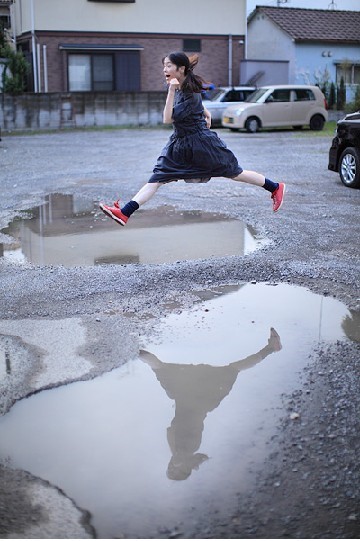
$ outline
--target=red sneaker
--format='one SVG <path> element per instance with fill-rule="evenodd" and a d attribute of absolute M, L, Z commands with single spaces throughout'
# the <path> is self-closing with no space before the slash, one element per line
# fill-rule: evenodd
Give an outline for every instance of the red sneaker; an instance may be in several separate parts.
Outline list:
<path fill-rule="evenodd" d="M 271 197 L 273 200 L 273 211 L 276 212 L 281 208 L 283 202 L 285 190 L 285 184 L 283 183 L 279 183 L 279 187 L 272 193 Z"/>
<path fill-rule="evenodd" d="M 104 204 L 105 203 L 100 203 L 99 207 L 105 214 L 114 220 L 118 223 L 123 226 L 127 223 L 128 219 L 128 217 L 123 214 L 120 209 L 118 205 L 116 206 L 111 207 Z"/>

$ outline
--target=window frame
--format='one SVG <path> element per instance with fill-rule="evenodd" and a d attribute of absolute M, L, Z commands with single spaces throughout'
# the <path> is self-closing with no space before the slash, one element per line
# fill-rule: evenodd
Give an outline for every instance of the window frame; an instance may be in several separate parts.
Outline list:
<path fill-rule="evenodd" d="M 202 43 L 200 38 L 184 38 L 183 41 L 183 52 L 187 52 L 200 53 L 202 48 Z M 195 45 L 195 47 L 192 46 Z"/>
<path fill-rule="evenodd" d="M 91 80 L 92 92 L 110 92 L 114 91 L 115 85 L 115 55 L 111 53 L 96 53 L 90 55 L 91 57 Z M 111 73 L 112 77 L 111 81 L 102 81 L 103 82 L 109 83 L 111 82 L 111 89 L 102 90 L 98 90 L 94 88 L 95 83 L 94 76 L 94 64 L 95 58 L 104 57 L 106 56 L 111 59 Z M 97 81 L 95 82 L 97 83 L 101 83 L 101 81 Z"/>
<path fill-rule="evenodd" d="M 69 92 L 110 92 L 114 91 L 115 87 L 115 80 L 116 76 L 115 71 L 115 55 L 112 53 L 95 53 L 90 51 L 86 52 L 77 52 L 75 53 L 69 52 L 67 56 L 67 68 L 68 82 L 67 86 Z M 88 57 L 90 60 L 90 90 L 70 90 L 71 83 L 70 74 L 70 58 L 73 56 L 79 56 Z M 94 57 L 103 57 L 105 56 L 110 57 L 111 59 L 112 76 L 111 85 L 111 89 L 102 90 L 98 90 L 94 88 L 95 84 L 100 82 L 94 80 Z"/>
<path fill-rule="evenodd" d="M 358 73 L 360 68 L 360 64 L 355 62 L 348 62 L 340 63 L 340 62 L 336 64 L 336 85 L 340 85 L 341 77 L 344 77 L 344 81 L 345 85 L 360 85 L 360 78 L 359 74 L 356 75 L 359 79 L 359 83 L 355 83 L 355 69 Z M 350 74 L 350 82 L 348 79 L 347 74 Z"/>

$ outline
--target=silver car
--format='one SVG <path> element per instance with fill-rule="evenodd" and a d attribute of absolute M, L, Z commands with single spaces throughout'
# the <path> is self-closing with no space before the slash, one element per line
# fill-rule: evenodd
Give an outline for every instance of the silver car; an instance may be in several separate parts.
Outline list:
<path fill-rule="evenodd" d="M 217 87 L 211 90 L 204 92 L 203 99 L 203 103 L 207 110 L 211 113 L 212 119 L 212 127 L 218 127 L 222 125 L 222 114 L 229 105 L 235 105 L 244 101 L 251 94 L 256 90 L 256 87 L 250 86 L 240 86 L 232 87 Z"/>
<path fill-rule="evenodd" d="M 258 88 L 243 104 L 229 106 L 224 112 L 222 119 L 222 126 L 232 130 L 245 129 L 251 133 L 257 132 L 260 128 L 289 127 L 299 129 L 306 125 L 313 130 L 322 130 L 325 123 L 328 119 L 327 105 L 324 95 L 317 86 L 305 85 L 273 85 Z"/>

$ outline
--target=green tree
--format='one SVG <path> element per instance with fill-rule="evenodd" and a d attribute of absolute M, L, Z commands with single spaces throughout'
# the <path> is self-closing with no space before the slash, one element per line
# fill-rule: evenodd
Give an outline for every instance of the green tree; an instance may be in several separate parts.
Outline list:
<path fill-rule="evenodd" d="M 360 110 L 360 85 L 357 85 L 356 92 L 355 91 L 355 96 L 354 100 L 355 110 Z"/>
<path fill-rule="evenodd" d="M 2 75 L 1 87 L 4 93 L 17 94 L 24 92 L 26 88 L 27 77 L 29 70 L 29 66 L 22 53 L 14 50 L 9 44 L 6 39 L 4 28 L 0 28 L 0 56 L 3 60 L 4 68 Z"/>
<path fill-rule="evenodd" d="M 343 75 L 340 80 L 340 85 L 337 90 L 337 110 L 344 110 L 346 102 L 346 90 L 345 83 Z"/>
<path fill-rule="evenodd" d="M 328 108 L 331 110 L 335 108 L 336 104 L 336 88 L 334 82 L 332 82 L 330 86 L 329 94 L 328 99 Z"/>

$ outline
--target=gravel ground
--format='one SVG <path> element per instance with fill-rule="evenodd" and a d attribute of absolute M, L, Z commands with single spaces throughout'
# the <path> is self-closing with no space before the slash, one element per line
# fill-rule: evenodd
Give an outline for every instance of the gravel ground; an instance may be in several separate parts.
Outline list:
<path fill-rule="evenodd" d="M 313 353 L 298 390 L 291 396 L 283 396 L 283 412 L 271 445 L 271 453 L 256 477 L 256 489 L 247 495 L 239 497 L 238 513 L 225 522 L 215 520 L 214 515 L 201 517 L 192 537 L 221 538 L 358 538 L 360 533 L 359 490 L 359 319 L 360 294 L 359 283 L 360 191 L 344 188 L 336 175 L 327 170 L 327 158 L 331 137 L 309 132 L 268 132 L 252 135 L 222 131 L 221 136 L 238 157 L 242 167 L 266 173 L 269 178 L 285 180 L 288 188 L 285 205 L 277 215 L 272 214 L 269 196 L 263 190 L 216 178 L 206 185 L 191 186 L 181 182 L 165 186 L 146 207 L 155 209 L 162 204 L 174 205 L 177 209 L 215 211 L 240 218 L 272 241 L 270 245 L 249 255 L 158 265 L 139 265 L 72 268 L 59 267 L 17 266 L 0 259 L 1 307 L 0 334 L 6 335 L 1 325 L 16 329 L 20 321 L 34 319 L 46 321 L 72 317 L 85 320 L 89 339 L 85 352 L 91 367 L 78 367 L 66 375 L 49 370 L 44 384 L 44 360 L 40 352 L 24 346 L 19 332 L 0 337 L 11 350 L 16 368 L 7 385 L 1 387 L 0 410 L 4 414 L 17 399 L 39 390 L 79 379 L 87 379 L 121 364 L 137 353 L 136 324 L 152 329 L 159 315 L 172 310 L 175 303 L 182 308 L 192 304 L 195 292 L 209 287 L 255 280 L 297 284 L 323 295 L 329 295 L 346 304 L 352 313 L 349 336 L 354 339 L 322 347 Z M 80 131 L 26 136 L 6 136 L 0 143 L 2 197 L 0 201 L 0 227 L 5 227 L 16 215 L 41 203 L 44 195 L 57 192 L 81 195 L 92 200 L 111 201 L 120 194 L 126 200 L 147 180 L 154 161 L 170 132 L 164 129 L 123 130 Z M 79 538 L 93 536 L 86 513 L 73 506 L 72 520 L 65 520 L 59 536 L 59 517 L 72 515 L 68 508 L 55 511 L 58 494 L 23 472 L 13 472 L 5 462 L 0 468 L 0 537 Z M 110 322 L 121 319 L 123 334 L 120 341 Z M 170 525 L 163 537 L 182 537 Z M 104 360 L 110 347 L 117 361 Z M 5 235 L 0 235 L 0 242 L 12 241 Z M 121 304 L 114 309 L 114 298 L 121 299 Z M 295 410 L 299 415 L 295 420 L 289 417 Z M 151 312 L 152 318 L 142 319 Z"/>

